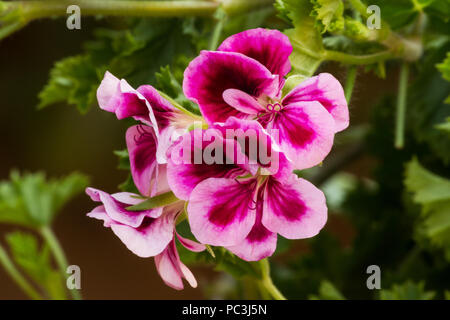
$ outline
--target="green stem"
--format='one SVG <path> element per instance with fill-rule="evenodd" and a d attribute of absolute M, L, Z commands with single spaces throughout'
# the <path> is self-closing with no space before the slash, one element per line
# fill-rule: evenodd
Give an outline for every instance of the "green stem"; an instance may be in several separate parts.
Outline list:
<path fill-rule="evenodd" d="M 68 264 L 67 259 L 63 250 L 57 238 L 50 227 L 45 226 L 40 229 L 40 233 L 47 243 L 50 249 L 54 256 L 61 273 L 62 273 L 64 279 L 68 278 L 67 277 L 67 272 Z M 72 297 L 76 300 L 81 300 L 81 296 L 80 292 L 76 289 L 70 290 Z"/>
<path fill-rule="evenodd" d="M 406 62 L 401 65 L 398 89 L 397 106 L 396 122 L 395 141 L 395 147 L 398 149 L 402 149 L 404 145 L 404 136 L 405 120 L 406 110 L 407 90 L 409 74 L 409 66 Z"/>
<path fill-rule="evenodd" d="M 42 298 L 38 292 L 33 288 L 21 274 L 14 265 L 11 260 L 4 248 L 0 244 L 0 264 L 2 264 L 4 268 L 9 275 L 15 282 L 24 292 L 26 294 L 32 299 L 37 300 L 42 300 Z"/>
<path fill-rule="evenodd" d="M 350 102 L 352 94 L 354 87 L 355 82 L 357 73 L 357 68 L 356 66 L 352 66 L 348 68 L 347 75 L 344 92 L 345 92 L 345 96 L 348 104 L 350 104 Z"/>
<path fill-rule="evenodd" d="M 216 50 L 219 44 L 220 38 L 223 28 L 225 20 L 225 13 L 221 10 L 219 9 L 216 16 L 217 21 L 215 26 L 210 40 L 209 49 L 210 51 Z"/>
<path fill-rule="evenodd" d="M 328 50 L 324 50 L 323 57 L 327 60 L 335 61 L 340 62 L 344 64 L 361 65 L 371 64 L 386 60 L 395 57 L 389 50 L 384 51 L 372 54 L 364 55 L 354 55 L 336 51 Z"/>
<path fill-rule="evenodd" d="M 53 16 L 67 16 L 67 7 L 70 5 L 76 5 L 80 7 L 82 15 L 96 15 L 119 16 L 150 17 L 169 17 L 192 16 L 211 16 L 215 11 L 219 4 L 215 2 L 205 1 L 126 1 L 104 0 L 46 0 L 44 1 L 18 1 L 18 4 L 22 6 L 25 16 L 30 20 Z"/>
<path fill-rule="evenodd" d="M 262 274 L 262 278 L 260 282 L 261 284 L 261 288 L 264 288 L 272 297 L 273 298 L 277 300 L 287 300 L 284 296 L 278 289 L 274 284 L 271 278 L 270 273 L 270 265 L 268 260 L 267 258 L 259 261 L 259 262 L 261 269 Z"/>
<path fill-rule="evenodd" d="M 360 13 L 360 15 L 364 17 L 368 17 L 369 16 L 367 12 L 367 7 L 362 1 L 358 0 L 348 0 L 348 1 L 355 10 Z"/>

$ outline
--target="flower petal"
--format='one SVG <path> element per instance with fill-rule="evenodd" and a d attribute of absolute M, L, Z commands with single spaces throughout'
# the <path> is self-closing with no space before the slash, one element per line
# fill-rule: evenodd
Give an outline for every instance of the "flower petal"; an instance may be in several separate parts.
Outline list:
<path fill-rule="evenodd" d="M 137 120 L 142 121 L 145 123 L 150 123 L 153 117 L 150 113 L 149 106 L 146 100 L 139 94 L 124 80 L 120 80 L 107 71 L 97 91 L 97 98 L 100 108 L 106 111 L 113 112 L 115 113 L 118 119 L 123 119 L 128 117 L 132 117 Z"/>
<path fill-rule="evenodd" d="M 161 253 L 173 239 L 176 212 L 165 212 L 158 218 L 152 218 L 146 217 L 138 228 L 134 228 L 119 223 L 111 224 L 111 228 L 113 231 L 126 246 L 131 251 L 138 256 L 144 258 L 154 256 Z"/>
<path fill-rule="evenodd" d="M 287 36 L 277 30 L 271 30 L 260 28 L 240 32 L 229 37 L 218 47 L 218 51 L 237 52 L 241 53 L 258 61 L 274 74 L 278 75 L 282 78 L 290 71 L 291 67 L 289 60 L 289 57 L 293 49 Z"/>
<path fill-rule="evenodd" d="M 246 114 L 253 115 L 257 115 L 259 111 L 264 111 L 264 108 L 259 104 L 255 98 L 248 94 L 240 90 L 234 89 L 228 89 L 223 92 L 223 98 L 225 102 L 239 111 Z"/>
<path fill-rule="evenodd" d="M 104 206 L 106 214 L 115 222 L 123 224 L 134 228 L 140 226 L 145 218 L 148 217 L 155 218 L 160 216 L 162 212 L 162 208 L 158 208 L 140 211 L 130 211 L 125 209 L 128 207 L 144 201 L 135 197 L 139 197 L 140 196 L 130 193 L 117 193 L 112 195 L 97 189 L 91 188 L 87 188 L 86 193 L 90 196 L 93 201 L 102 202 Z"/>
<path fill-rule="evenodd" d="M 200 252 L 205 250 L 206 248 L 206 246 L 205 245 L 183 237 L 177 233 L 176 234 L 178 238 L 178 239 L 183 246 L 189 250 L 195 252 Z"/>
<path fill-rule="evenodd" d="M 267 128 L 271 135 L 277 133 L 279 137 L 279 142 L 281 149 L 293 163 L 295 169 L 303 169 L 312 167 L 319 164 L 328 154 L 332 148 L 334 137 L 334 120 L 324 107 L 319 103 L 315 101 L 306 101 L 287 105 L 278 113 L 272 121 L 268 123 Z"/>
<path fill-rule="evenodd" d="M 258 261 L 272 255 L 275 251 L 277 243 L 277 234 L 268 230 L 261 222 L 263 210 L 263 200 L 261 196 L 257 201 L 256 218 L 255 223 L 252 229 L 244 241 L 234 246 L 232 246 L 226 248 L 242 259 L 248 261 Z"/>
<path fill-rule="evenodd" d="M 203 180 L 214 177 L 221 177 L 234 178 L 238 176 L 247 174 L 248 162 L 245 156 L 241 151 L 237 142 L 233 140 L 224 140 L 221 133 L 214 128 L 205 130 L 195 129 L 182 136 L 177 143 L 173 145 L 171 149 L 167 167 L 167 176 L 169 185 L 174 193 L 179 199 L 188 200 L 193 189 Z M 209 150 L 215 149 L 218 159 L 208 157 L 205 152 L 209 147 Z"/>
<path fill-rule="evenodd" d="M 159 255 L 155 257 L 155 265 L 158 272 L 165 284 L 177 290 L 181 290 L 184 288 L 182 278 L 185 278 L 192 287 L 197 287 L 197 282 L 191 271 L 182 263 L 180 259 L 176 248 L 175 241 L 172 241 L 163 252 Z"/>
<path fill-rule="evenodd" d="M 335 120 L 335 131 L 338 132 L 343 130 L 349 126 L 349 111 L 343 88 L 337 79 L 330 74 L 326 73 L 322 73 L 317 76 L 313 77 L 302 82 L 283 98 L 282 103 L 286 105 L 302 101 L 318 101 L 328 110 Z"/>
<path fill-rule="evenodd" d="M 210 178 L 198 184 L 191 194 L 187 209 L 191 230 L 195 237 L 202 243 L 220 246 L 232 246 L 242 242 L 249 233 L 255 222 L 254 193 L 253 191 L 257 181 L 252 179 L 246 182 L 238 182 L 232 179 L 220 178 Z"/>
<path fill-rule="evenodd" d="M 237 89 L 256 97 L 263 95 L 275 96 L 278 92 L 279 82 L 278 76 L 272 75 L 270 71 L 257 61 L 242 54 L 231 52 L 224 52 L 202 51 L 200 55 L 191 62 L 185 71 L 184 76 L 183 89 L 186 97 L 198 103 L 202 114 L 209 123 L 225 121 L 230 116 L 247 117 L 247 115 L 230 106 L 224 101 L 223 96 L 224 91 L 228 89 Z"/>
<path fill-rule="evenodd" d="M 322 229 L 326 222 L 327 218 L 327 208 L 324 194 L 311 183 L 292 174 L 290 179 L 284 182 L 271 178 L 267 182 L 264 194 L 264 202 L 262 223 L 266 228 L 283 236 L 289 239 L 299 239 L 313 237 Z"/>
<path fill-rule="evenodd" d="M 106 214 L 105 207 L 102 205 L 93 209 L 93 210 L 86 215 L 89 217 L 94 218 L 98 220 L 102 220 L 104 223 L 104 227 L 110 227 L 111 224 L 115 222 Z"/>
<path fill-rule="evenodd" d="M 173 119 L 179 111 L 174 108 L 170 102 L 161 96 L 157 90 L 153 87 L 149 85 L 142 85 L 137 90 L 149 103 L 154 115 L 160 132 L 169 126 L 172 118 Z"/>
<path fill-rule="evenodd" d="M 145 125 L 136 125 L 129 128 L 126 133 L 126 138 L 127 148 L 129 153 L 131 172 L 134 182 L 140 193 L 145 196 L 152 196 L 152 187 L 151 183 L 155 180 L 157 171 L 156 170 L 157 167 L 156 154 L 158 142 L 153 128 Z"/>

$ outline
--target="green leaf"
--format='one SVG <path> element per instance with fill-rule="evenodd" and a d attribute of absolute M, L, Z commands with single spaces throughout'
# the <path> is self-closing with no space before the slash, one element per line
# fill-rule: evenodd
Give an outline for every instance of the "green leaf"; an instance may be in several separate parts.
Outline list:
<path fill-rule="evenodd" d="M 7 234 L 6 239 L 10 247 L 14 261 L 27 275 L 47 292 L 50 298 L 55 299 L 66 299 L 66 293 L 64 279 L 58 270 L 52 268 L 49 249 L 46 245 L 40 249 L 36 238 L 31 234 L 19 232 Z"/>
<path fill-rule="evenodd" d="M 168 205 L 175 202 L 180 200 L 173 194 L 174 193 L 170 191 L 165 193 L 149 198 L 142 202 L 138 204 L 128 207 L 127 206 L 127 210 L 134 211 L 140 211 L 147 210 L 151 209 Z"/>
<path fill-rule="evenodd" d="M 39 94 L 40 102 L 37 108 L 41 109 L 50 105 L 67 101 L 68 104 L 76 106 L 82 114 L 86 113 L 91 105 L 95 102 L 97 84 L 101 79 L 101 74 L 95 67 L 89 56 L 78 55 L 78 56 L 70 57 L 57 62 L 50 72 L 50 79 L 48 83 Z"/>
<path fill-rule="evenodd" d="M 444 61 L 441 63 L 436 65 L 436 66 L 441 73 L 443 78 L 448 81 L 450 81 L 450 52 L 448 52 L 446 57 Z"/>
<path fill-rule="evenodd" d="M 330 32 L 338 32 L 344 29 L 344 3 L 340 0 L 312 0 L 313 6 L 312 16 L 316 18 L 316 26 L 321 33 Z"/>
<path fill-rule="evenodd" d="M 282 89 L 282 95 L 283 97 L 289 93 L 291 91 L 298 85 L 302 82 L 307 79 L 307 77 L 302 75 L 292 75 L 287 78 L 285 83 Z"/>
<path fill-rule="evenodd" d="M 76 173 L 60 179 L 54 179 L 46 180 L 44 173 L 29 173 L 22 175 L 15 171 L 11 173 L 11 182 L 2 182 L 0 185 L 0 222 L 4 222 L 20 224 L 31 226 L 42 226 L 51 224 L 55 216 L 62 207 L 72 198 L 83 191 L 88 186 L 88 179 L 86 176 Z"/>
<path fill-rule="evenodd" d="M 424 282 L 415 283 L 410 281 L 408 281 L 403 284 L 399 285 L 393 285 L 391 289 L 382 289 L 380 292 L 380 299 L 383 300 L 432 300 L 436 293 L 433 291 L 425 291 L 424 287 L 426 286 Z"/>
<path fill-rule="evenodd" d="M 445 251 L 447 259 L 450 261 L 450 180 L 441 177 L 430 172 L 421 166 L 417 159 L 414 159 L 407 164 L 405 184 L 407 190 L 413 193 L 413 200 L 422 206 L 422 215 L 424 219 L 418 226 L 419 230 L 425 234 L 430 240 L 432 244 L 443 249 Z"/>
<path fill-rule="evenodd" d="M 277 0 L 277 7 L 281 14 L 288 17 L 294 27 L 285 31 L 285 33 L 289 38 L 294 50 L 290 57 L 291 62 L 294 74 L 300 74 L 306 76 L 312 76 L 322 61 L 322 53 L 323 49 L 321 36 L 319 31 L 314 27 L 315 23 L 315 19 L 310 16 L 313 9 L 312 4 L 307 0 Z"/>
<path fill-rule="evenodd" d="M 331 282 L 327 281 L 322 281 L 319 288 L 319 294 L 310 296 L 311 301 L 312 300 L 346 300 L 344 296 L 342 294 Z"/>

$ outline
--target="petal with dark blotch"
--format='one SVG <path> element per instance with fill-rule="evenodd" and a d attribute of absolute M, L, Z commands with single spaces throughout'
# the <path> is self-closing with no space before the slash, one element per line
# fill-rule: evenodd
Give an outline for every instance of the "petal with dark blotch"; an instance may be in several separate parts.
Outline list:
<path fill-rule="evenodd" d="M 251 230 L 255 222 L 255 192 L 256 180 L 252 179 L 245 182 L 239 182 L 233 179 L 219 178 L 210 178 L 198 184 L 191 194 L 187 209 L 191 230 L 195 237 L 202 243 L 220 246 L 233 246 L 242 242 L 247 236 Z"/>
<path fill-rule="evenodd" d="M 136 125 L 129 128 L 126 133 L 126 138 L 127 148 L 129 153 L 131 172 L 134 182 L 140 193 L 145 196 L 152 196 L 152 182 L 155 182 L 157 173 L 157 162 L 156 155 L 158 142 L 153 128 L 145 125 Z"/>
<path fill-rule="evenodd" d="M 281 149 L 292 162 L 295 169 L 304 169 L 312 167 L 321 163 L 331 150 L 334 139 L 334 120 L 324 107 L 318 101 L 306 101 L 287 105 L 280 111 L 276 115 L 272 121 L 268 123 L 267 128 L 272 135 L 277 133 Z"/>
<path fill-rule="evenodd" d="M 142 85 L 137 90 L 149 103 L 154 115 L 160 132 L 169 126 L 171 121 L 175 116 L 178 110 L 173 107 L 171 103 L 161 96 L 155 88 L 149 85 Z"/>
<path fill-rule="evenodd" d="M 191 131 L 180 137 L 179 141 L 171 147 L 170 155 L 167 166 L 167 177 L 169 185 L 174 193 L 179 199 L 188 200 L 193 189 L 202 181 L 209 178 L 216 177 L 236 178 L 238 176 L 246 175 L 250 169 L 246 157 L 241 151 L 237 142 L 233 140 L 223 139 L 222 134 L 213 128 L 205 130 L 197 129 Z M 210 158 L 205 152 L 207 149 L 214 150 L 214 158 L 212 151 Z M 209 134 L 217 131 L 217 135 Z"/>
<path fill-rule="evenodd" d="M 290 239 L 299 239 L 312 237 L 319 233 L 325 224 L 327 219 L 327 208 L 324 194 L 311 183 L 292 174 L 290 179 L 284 182 L 271 178 L 267 182 L 264 195 L 264 202 L 262 224 L 271 231 L 278 233 L 284 237 Z"/>
<path fill-rule="evenodd" d="M 277 243 L 277 234 L 268 230 L 262 223 L 263 203 L 263 195 L 261 191 L 261 196 L 258 197 L 255 223 L 252 229 L 246 238 L 238 245 L 228 247 L 226 248 L 245 261 L 258 261 L 272 255 L 275 251 Z"/>
<path fill-rule="evenodd" d="M 290 71 L 291 67 L 289 60 L 289 57 L 293 49 L 288 37 L 279 31 L 277 30 L 271 30 L 260 28 L 240 32 L 229 37 L 219 46 L 218 50 L 230 52 L 239 52 L 260 62 L 273 73 L 283 77 Z"/>
<path fill-rule="evenodd" d="M 223 98 L 223 93 L 228 89 L 237 89 L 257 98 L 263 95 L 274 96 L 279 92 L 279 77 L 273 74 L 259 62 L 240 53 L 228 52 L 224 52 L 202 51 L 200 55 L 191 62 L 185 71 L 184 76 L 183 89 L 186 97 L 199 104 L 200 110 L 208 123 L 223 122 L 230 116 L 247 117 L 248 115 L 243 113 L 227 104 Z"/>
<path fill-rule="evenodd" d="M 284 98 L 282 102 L 286 105 L 302 101 L 318 101 L 324 106 L 333 117 L 335 121 L 335 131 L 338 132 L 347 128 L 349 124 L 349 111 L 343 88 L 338 80 L 330 74 L 326 73 L 322 73 L 317 76 L 313 77 L 302 82 L 289 93 Z"/>

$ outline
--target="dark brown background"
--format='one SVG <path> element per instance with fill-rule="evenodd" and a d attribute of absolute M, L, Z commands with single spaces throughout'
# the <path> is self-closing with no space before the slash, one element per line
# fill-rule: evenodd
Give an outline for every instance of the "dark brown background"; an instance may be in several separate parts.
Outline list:
<path fill-rule="evenodd" d="M 124 180 L 126 173 L 116 169 L 117 160 L 111 151 L 124 148 L 125 144 L 124 138 L 125 128 L 113 115 L 94 108 L 85 116 L 81 116 L 74 108 L 63 105 L 56 105 L 40 111 L 36 110 L 37 94 L 47 81 L 49 71 L 55 60 L 81 52 L 81 43 L 90 37 L 96 22 L 92 20 L 84 21 L 80 31 L 67 31 L 64 19 L 34 22 L 26 28 L 0 43 L 0 130 L 1 138 L 0 179 L 7 179 L 12 168 L 33 171 L 43 170 L 50 176 L 61 176 L 76 170 L 91 176 L 91 185 L 114 193 L 118 184 Z M 95 205 L 83 194 L 69 204 L 57 218 L 54 227 L 68 256 L 70 263 L 79 265 L 82 270 L 82 287 L 84 297 L 88 299 L 195 299 L 204 297 L 205 284 L 213 273 L 210 269 L 193 268 L 200 286 L 197 290 L 189 288 L 179 292 L 165 286 L 157 274 L 152 259 L 142 259 L 130 253 L 115 236 L 98 221 L 89 219 L 84 215 Z M 367 117 L 369 106 L 381 91 L 396 89 L 393 81 L 389 83 L 366 76 L 358 78 L 351 111 L 353 125 Z M 25 297 L 0 267 L 0 299 L 21 299 Z M 326 69 L 332 70 L 339 79 L 345 79 L 345 70 L 329 64 Z M 347 169 L 358 173 L 367 172 L 367 161 Z M 16 228 L 0 225 L 0 242 L 6 233 Z M 326 228 L 341 230 L 339 222 L 335 223 L 331 220 Z"/>

